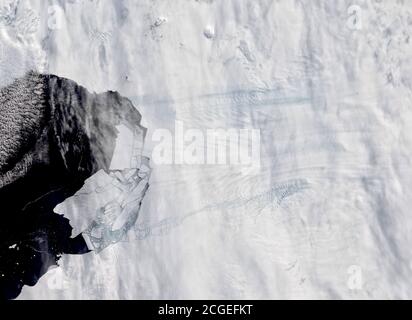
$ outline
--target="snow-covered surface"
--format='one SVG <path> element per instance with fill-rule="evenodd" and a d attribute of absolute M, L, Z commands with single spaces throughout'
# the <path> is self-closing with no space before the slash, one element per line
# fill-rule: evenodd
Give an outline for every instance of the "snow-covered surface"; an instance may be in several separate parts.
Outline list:
<path fill-rule="evenodd" d="M 115 90 L 132 101 L 142 114 L 142 125 L 147 127 L 146 153 L 149 157 L 154 144 L 150 137 L 157 128 L 173 129 L 176 119 L 193 128 L 258 128 L 261 132 L 261 169 L 256 172 L 245 172 L 235 166 L 157 165 L 152 163 L 153 171 L 137 224 L 126 240 L 97 253 L 62 257 L 60 267 L 50 271 L 33 287 L 24 287 L 20 298 L 128 299 L 179 298 L 412 298 L 412 218 L 410 214 L 412 199 L 412 134 L 409 126 L 412 119 L 412 2 L 387 0 L 310 1 L 238 0 L 154 0 L 124 1 L 120 0 L 22 1 L 0 0 L 0 68 L 2 85 L 32 68 L 70 78 L 93 92 Z"/>

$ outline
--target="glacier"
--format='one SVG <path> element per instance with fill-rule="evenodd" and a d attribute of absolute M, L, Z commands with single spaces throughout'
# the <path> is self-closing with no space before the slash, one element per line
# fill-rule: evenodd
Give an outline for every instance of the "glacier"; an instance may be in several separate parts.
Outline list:
<path fill-rule="evenodd" d="M 260 130 L 260 169 L 252 170 L 234 165 L 151 164 L 150 186 L 145 195 L 136 223 L 125 239 L 101 251 L 78 255 L 62 255 L 58 267 L 51 268 L 33 287 L 25 286 L 19 299 L 412 299 L 412 220 L 408 210 L 412 200 L 411 141 L 408 120 L 412 115 L 412 3 L 408 1 L 373 0 L 312 1 L 298 0 L 174 0 L 106 0 L 34 1 L 0 0 L 0 79 L 2 88 L 31 70 L 71 79 L 91 92 L 115 91 L 128 98 L 142 115 L 142 126 L 148 129 L 143 154 L 148 159 L 157 143 L 151 138 L 157 129 L 174 130 L 175 121 L 181 121 L 188 128 L 201 130 L 227 128 Z M 73 198 L 55 208 L 70 216 Z M 74 219 L 74 230 L 82 230 L 87 223 Z M 123 161 L 118 159 L 117 166 L 124 167 Z"/>

